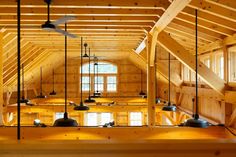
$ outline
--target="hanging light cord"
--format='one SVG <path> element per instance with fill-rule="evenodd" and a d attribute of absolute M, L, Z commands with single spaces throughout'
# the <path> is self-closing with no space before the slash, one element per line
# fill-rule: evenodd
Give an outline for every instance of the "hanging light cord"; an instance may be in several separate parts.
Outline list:
<path fill-rule="evenodd" d="M 90 82 L 91 84 L 90 73 L 90 47 L 89 49 L 89 95 L 88 99 L 90 100 L 90 93 L 91 85 Z"/>
<path fill-rule="evenodd" d="M 96 76 L 95 69 L 95 62 L 96 64 L 95 57 L 95 53 L 94 56 L 94 81 Z M 94 93 L 94 97 L 96 92 L 95 89 L 93 95 Z M 96 84 L 95 83 L 95 85 L 96 85 Z"/>
<path fill-rule="evenodd" d="M 168 82 L 169 80 L 168 85 L 168 89 L 169 87 L 168 94 L 168 105 L 169 107 L 171 103 L 170 102 L 170 54 L 169 52 L 168 59 L 168 78 L 169 78 Z"/>
<path fill-rule="evenodd" d="M 67 37 L 65 34 L 65 113 L 67 117 Z M 65 31 L 67 31 L 67 25 L 65 22 Z"/>
<path fill-rule="evenodd" d="M 83 52 L 83 39 L 81 36 L 81 81 L 80 79 L 81 83 L 81 87 L 80 90 L 81 100 L 80 105 L 84 104 L 83 103 L 82 92 L 82 76 L 83 70 L 82 66 L 83 62 L 83 56 L 82 58 Z"/>
<path fill-rule="evenodd" d="M 50 20 L 50 1 L 49 3 L 48 1 L 47 6 L 48 15 L 47 16 L 49 22 Z"/>
<path fill-rule="evenodd" d="M 54 87 L 54 82 L 55 84 L 54 79 L 54 68 L 53 71 L 53 92 L 55 88 Z"/>
<path fill-rule="evenodd" d="M 195 75 L 196 79 L 195 77 L 196 85 L 196 89 L 195 87 L 196 91 L 196 109 L 195 113 L 194 118 L 197 119 L 199 118 L 198 111 L 198 77 L 197 79 L 198 73 L 198 11 L 196 8 L 195 13 L 196 16 L 195 21 L 196 25 L 195 26 L 196 32 L 195 30 L 196 35 L 195 33 L 196 40 L 195 38 L 196 42 L 195 46 L 196 52 L 195 57 L 196 61 L 195 61 L 196 63 L 196 67 L 195 65 L 196 74 L 195 72 L 196 76 Z"/>
<path fill-rule="evenodd" d="M 25 99 L 24 90 L 24 64 L 22 64 L 22 99 Z"/>
<path fill-rule="evenodd" d="M 21 1 L 22 0 L 18 0 L 17 3 L 17 139 L 20 140 L 20 132 L 21 134 L 20 129 L 20 70 L 21 62 L 20 64 L 21 60 L 20 62 L 21 53 L 20 46 L 21 48 L 20 42 L 21 38 L 20 33 L 21 21 L 20 23 L 21 19 L 20 17 L 21 11 L 21 7 L 20 9 Z"/>
<path fill-rule="evenodd" d="M 141 93 L 142 91 L 142 68 L 141 70 Z"/>
<path fill-rule="evenodd" d="M 42 95 L 42 65 L 40 68 L 40 95 Z"/>
<path fill-rule="evenodd" d="M 99 92 L 98 89 L 98 59 L 97 62 L 97 94 Z"/>

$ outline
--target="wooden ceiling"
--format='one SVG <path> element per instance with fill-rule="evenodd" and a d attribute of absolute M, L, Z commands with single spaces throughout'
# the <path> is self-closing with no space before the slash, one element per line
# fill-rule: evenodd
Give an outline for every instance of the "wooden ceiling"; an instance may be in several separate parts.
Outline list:
<path fill-rule="evenodd" d="M 128 57 L 130 51 L 135 50 L 145 38 L 147 33 L 151 30 L 171 4 L 173 0 L 88 0 L 84 1 L 72 0 L 52 0 L 50 17 L 52 22 L 66 15 L 72 15 L 76 16 L 76 20 L 71 21 L 68 25 L 68 31 L 79 36 L 76 39 L 72 38 L 68 38 L 68 52 L 70 57 L 78 57 L 80 54 L 80 37 L 83 37 L 91 49 L 92 54 L 94 53 L 99 56 L 104 56 L 110 59 L 124 58 Z M 199 22 L 199 48 L 205 50 L 209 45 L 223 40 L 235 34 L 236 28 L 236 0 L 193 0 L 163 29 L 168 33 L 178 42 L 191 52 L 195 50 L 195 9 L 199 9 L 198 24 Z M 62 60 L 64 52 L 64 36 L 58 33 L 45 31 L 41 29 L 41 25 L 47 20 L 47 7 L 44 0 L 21 0 L 21 25 L 22 43 L 21 47 L 22 51 L 22 62 L 26 64 L 26 69 L 30 71 L 38 69 L 41 64 L 48 64 L 53 61 L 56 62 Z M 15 81 L 16 75 L 16 26 L 17 22 L 16 13 L 16 0 L 0 0 L 0 27 L 3 34 L 3 39 L 4 85 L 10 85 Z M 64 29 L 64 25 L 60 25 L 60 28 Z"/>

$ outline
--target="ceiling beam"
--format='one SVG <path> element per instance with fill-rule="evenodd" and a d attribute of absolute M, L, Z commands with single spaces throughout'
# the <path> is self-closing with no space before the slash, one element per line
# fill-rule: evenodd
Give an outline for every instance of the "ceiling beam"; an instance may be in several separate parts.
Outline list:
<path fill-rule="evenodd" d="M 64 8 L 68 7 L 69 8 L 95 8 L 115 8 L 119 7 L 120 8 L 139 9 L 143 8 L 143 9 L 147 8 L 152 9 L 160 9 L 164 10 L 168 7 L 169 3 L 168 1 L 150 1 L 136 0 L 122 1 L 106 0 L 100 1 L 88 0 L 84 1 L 66 0 L 68 1 L 62 0 L 56 0 L 52 2 L 52 8 Z M 38 0 L 34 1 L 30 0 L 22 0 L 21 5 L 23 8 L 26 7 L 34 8 L 37 7 L 46 7 L 46 5 L 44 1 Z M 16 7 L 16 1 L 14 0 L 1 0 L 0 3 L 0 5 L 7 7 Z"/>
<path fill-rule="evenodd" d="M 50 11 L 50 16 L 54 16 L 54 15 L 58 16 L 73 15 L 77 17 L 79 19 L 80 16 L 126 16 L 124 15 L 131 16 L 153 16 L 160 17 L 164 12 L 163 10 L 155 9 L 125 9 L 115 8 L 111 9 L 101 8 L 100 9 L 96 8 L 79 8 L 81 9 L 68 8 L 64 7 L 66 8 L 52 8 Z M 34 16 L 43 15 L 44 15 L 46 21 L 47 12 L 47 8 L 41 9 L 43 8 L 22 8 L 21 11 L 21 15 L 26 15 L 31 16 L 32 19 L 34 19 Z M 16 10 L 15 8 L 9 8 L 1 7 L 1 4 L 0 6 L 1 10 L 0 15 L 17 15 Z"/>
<path fill-rule="evenodd" d="M 185 8 L 191 1 L 192 0 L 174 0 L 167 9 L 164 13 L 156 23 L 153 27 L 150 32 L 152 35 L 155 31 L 158 35 L 158 33 L 165 29 L 168 24 Z M 143 51 L 140 48 L 139 52 Z M 154 41 L 156 41 L 155 39 Z M 144 46 L 143 48 L 145 48 Z"/>
<path fill-rule="evenodd" d="M 195 9 L 199 9 L 199 10 L 213 15 L 218 16 L 227 20 L 231 21 L 236 22 L 236 12 L 233 12 L 235 11 L 225 9 L 225 8 L 218 5 L 216 5 L 212 3 L 210 3 L 204 0 L 192 0 L 192 2 L 188 5 L 191 7 Z"/>
<path fill-rule="evenodd" d="M 201 34 L 205 34 L 204 35 L 206 38 L 207 36 L 213 38 L 214 40 L 218 40 L 224 38 L 222 37 L 226 37 L 225 36 L 215 32 L 214 31 L 205 29 L 199 26 L 198 28 L 200 36 Z M 195 26 L 194 24 L 190 24 L 189 22 L 187 23 L 186 21 L 182 21 L 176 18 L 176 19 L 173 20 L 172 23 L 183 26 L 192 30 L 192 32 L 195 32 Z"/>
<path fill-rule="evenodd" d="M 164 48 L 168 51 L 175 57 L 183 64 L 189 68 L 191 70 L 195 72 L 195 59 L 194 55 L 192 55 L 181 45 L 173 39 L 166 33 L 164 32 L 160 32 L 162 33 L 159 33 L 157 42 Z M 202 79 L 212 88 L 218 92 L 223 95 L 225 90 L 225 85 L 224 81 L 219 78 L 215 73 L 208 68 L 201 62 L 199 60 L 198 69 L 198 73 L 201 79 Z"/>
<path fill-rule="evenodd" d="M 72 21 L 75 22 L 118 22 L 123 21 L 128 22 L 126 21 L 133 22 L 141 21 L 146 22 L 155 22 L 159 19 L 157 15 L 156 17 L 150 16 L 107 16 L 103 15 L 105 16 L 82 16 Z M 41 21 L 42 23 L 45 22 L 46 18 L 46 16 L 44 15 L 40 15 L 34 16 L 33 20 L 32 17 L 29 15 L 21 15 L 22 22 L 23 21 Z M 12 15 L 0 15 L 0 21 L 17 21 L 17 20 L 16 16 Z M 50 20 L 54 21 L 61 17 L 62 16 L 56 15 L 52 15 L 51 17 L 50 15 Z"/>
<path fill-rule="evenodd" d="M 223 7 L 230 10 L 236 11 L 236 1 L 232 0 L 206 0 L 207 2 L 212 3 L 219 6 Z"/>
<path fill-rule="evenodd" d="M 174 30 L 178 32 L 192 36 L 194 39 L 195 34 L 194 36 L 195 29 L 188 28 L 188 26 L 184 26 L 180 24 L 174 23 L 173 22 L 169 24 L 167 28 Z M 199 39 L 204 40 L 209 42 L 213 42 L 217 40 L 217 38 L 213 36 L 211 36 L 207 34 L 204 32 L 199 31 Z"/>
<path fill-rule="evenodd" d="M 160 32 L 165 29 L 168 24 L 185 8 L 191 1 L 192 0 L 174 0 L 167 9 L 164 13 L 156 23 L 150 32 L 151 34 L 154 33 L 155 28 L 158 31 L 156 32 Z"/>
<path fill-rule="evenodd" d="M 220 26 L 215 24 L 212 24 L 201 19 L 198 19 L 198 24 L 199 28 L 202 28 L 208 30 L 206 31 L 210 31 L 221 34 L 221 35 L 230 36 L 235 32 L 231 30 Z M 181 14 L 181 13 L 175 18 L 177 19 L 184 22 L 191 24 L 191 25 L 195 25 L 195 17 L 184 14 Z"/>
<path fill-rule="evenodd" d="M 224 19 L 224 18 L 214 15 L 204 12 L 200 11 L 198 11 L 198 19 L 201 20 L 208 22 L 209 22 L 218 26 L 220 26 L 231 30 L 236 31 L 236 26 L 234 22 L 227 20 Z M 194 17 L 195 17 L 195 9 L 188 7 L 187 7 L 180 13 L 183 14 L 188 15 Z"/>
<path fill-rule="evenodd" d="M 199 48 L 199 54 L 207 53 L 212 51 L 215 50 L 220 49 L 224 46 L 227 46 L 236 44 L 236 33 L 231 36 L 227 37 L 226 37 L 222 40 L 218 40 L 209 44 L 208 44 L 203 47 Z"/>

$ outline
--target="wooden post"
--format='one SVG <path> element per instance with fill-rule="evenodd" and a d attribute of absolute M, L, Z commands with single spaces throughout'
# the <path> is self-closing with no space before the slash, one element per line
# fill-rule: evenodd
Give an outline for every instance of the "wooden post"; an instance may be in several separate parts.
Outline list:
<path fill-rule="evenodd" d="M 0 33 L 0 126 L 3 125 L 3 106 L 4 102 L 3 97 L 3 35 L 1 31 Z"/>
<path fill-rule="evenodd" d="M 148 101 L 147 99 L 148 105 L 148 126 L 150 127 L 154 127 L 155 125 L 155 87 L 156 89 L 155 80 L 155 64 L 153 64 L 150 62 L 154 60 L 150 58 L 153 57 L 155 57 L 155 48 L 154 45 L 151 45 L 155 42 L 152 42 L 153 39 L 151 35 L 149 34 L 148 33 L 147 44 L 147 56 L 148 60 L 147 69 L 148 70 L 147 73 L 147 91 Z M 154 53 L 154 55 L 150 55 L 153 54 Z M 154 52 L 152 52 L 153 50 Z"/>
<path fill-rule="evenodd" d="M 224 64 L 224 79 L 226 82 L 227 84 L 229 80 L 228 75 L 228 50 L 226 46 L 227 45 L 223 45 L 222 51 L 223 50 Z"/>
<path fill-rule="evenodd" d="M 232 112 L 232 104 L 228 103 L 224 101 L 220 101 L 222 102 L 218 102 L 220 103 L 221 111 L 221 118 L 220 120 L 221 124 L 225 124 L 227 126 L 229 125 L 230 119 Z"/>

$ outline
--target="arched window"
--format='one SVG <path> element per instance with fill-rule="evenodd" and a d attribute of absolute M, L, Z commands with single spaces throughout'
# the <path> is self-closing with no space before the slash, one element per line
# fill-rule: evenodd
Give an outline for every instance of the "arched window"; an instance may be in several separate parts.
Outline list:
<path fill-rule="evenodd" d="M 94 68 L 95 66 L 95 73 L 97 73 L 97 69 L 98 71 L 98 73 L 101 74 L 117 74 L 117 66 L 113 64 L 106 62 L 98 62 L 98 69 L 97 68 L 95 65 L 94 67 L 94 63 L 90 63 L 90 72 L 92 75 L 94 72 Z M 82 66 L 83 70 L 83 74 L 89 74 L 89 64 L 87 63 L 86 63 Z"/>
<path fill-rule="evenodd" d="M 92 78 L 89 78 L 89 64 L 87 63 L 83 64 L 82 68 L 83 72 L 83 78 L 82 90 L 85 91 L 89 91 L 89 86 L 91 89 L 91 91 L 106 92 L 104 93 L 111 92 L 116 92 L 117 90 L 117 73 L 118 71 L 117 66 L 108 62 L 98 62 L 95 65 L 93 61 L 91 64 L 90 62 L 90 77 Z M 91 84 L 91 86 L 88 85 Z M 80 71 L 81 73 L 81 68 Z"/>

